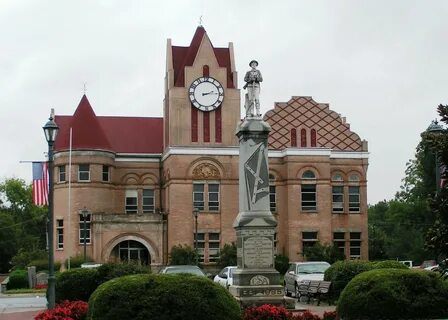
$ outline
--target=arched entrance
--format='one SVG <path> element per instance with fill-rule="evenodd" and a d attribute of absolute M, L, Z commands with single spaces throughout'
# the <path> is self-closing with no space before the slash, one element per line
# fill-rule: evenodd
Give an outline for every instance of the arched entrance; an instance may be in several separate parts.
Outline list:
<path fill-rule="evenodd" d="M 118 260 L 122 262 L 137 263 L 143 265 L 149 265 L 151 261 L 151 256 L 148 250 L 145 245 L 137 241 L 133 240 L 125 240 L 118 243 L 112 250 L 110 256 L 113 260 L 114 259 Z"/>

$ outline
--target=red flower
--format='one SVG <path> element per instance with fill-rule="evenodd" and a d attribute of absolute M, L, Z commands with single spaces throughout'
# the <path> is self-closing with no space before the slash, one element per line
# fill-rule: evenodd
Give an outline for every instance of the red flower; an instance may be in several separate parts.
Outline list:
<path fill-rule="evenodd" d="M 85 320 L 87 315 L 88 308 L 88 304 L 83 301 L 68 301 L 66 300 L 61 303 L 56 305 L 54 309 L 44 311 L 35 316 L 34 320 Z"/>

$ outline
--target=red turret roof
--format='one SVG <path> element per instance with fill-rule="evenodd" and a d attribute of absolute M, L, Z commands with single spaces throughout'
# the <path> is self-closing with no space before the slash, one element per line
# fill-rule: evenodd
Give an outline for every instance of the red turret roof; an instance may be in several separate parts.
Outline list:
<path fill-rule="evenodd" d="M 199 47 L 206 32 L 202 26 L 198 26 L 189 47 L 172 46 L 172 51 L 174 74 L 174 82 L 176 87 L 185 87 L 184 71 L 186 66 L 192 66 L 196 57 Z M 220 67 L 224 67 L 227 68 L 227 88 L 234 88 L 230 58 L 230 52 L 229 48 L 213 48 L 216 58 Z"/>
<path fill-rule="evenodd" d="M 55 120 L 60 128 L 55 144 L 56 151 L 68 150 L 70 145 L 70 128 L 72 128 L 72 150 L 105 150 L 120 153 L 162 153 L 163 149 L 163 118 L 129 117 L 96 116 L 86 96 L 84 94 L 73 116 L 56 116 Z"/>

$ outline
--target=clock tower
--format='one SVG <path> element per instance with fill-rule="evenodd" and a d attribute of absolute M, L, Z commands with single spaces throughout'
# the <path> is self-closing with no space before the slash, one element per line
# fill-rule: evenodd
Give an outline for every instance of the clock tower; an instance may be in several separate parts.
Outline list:
<path fill-rule="evenodd" d="M 214 48 L 204 28 L 200 25 L 196 30 L 189 47 L 173 46 L 169 38 L 167 42 L 164 111 L 164 150 L 170 147 L 225 147 L 238 145 L 234 132 L 237 125 L 240 121 L 240 91 L 237 87 L 237 74 L 235 67 L 233 47 L 231 42 L 227 48 Z"/>

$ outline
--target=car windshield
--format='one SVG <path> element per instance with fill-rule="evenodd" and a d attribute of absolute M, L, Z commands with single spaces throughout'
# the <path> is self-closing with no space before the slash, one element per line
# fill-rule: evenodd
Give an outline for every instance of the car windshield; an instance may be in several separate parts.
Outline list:
<path fill-rule="evenodd" d="M 171 268 L 167 268 L 165 271 L 165 273 L 187 273 L 196 275 L 201 276 L 205 276 L 205 274 L 199 268 L 189 267 L 173 267 Z"/>
<path fill-rule="evenodd" d="M 299 274 L 321 274 L 325 272 L 329 267 L 329 265 L 328 264 L 318 263 L 315 264 L 309 264 L 299 265 L 298 270 L 299 270 Z"/>

